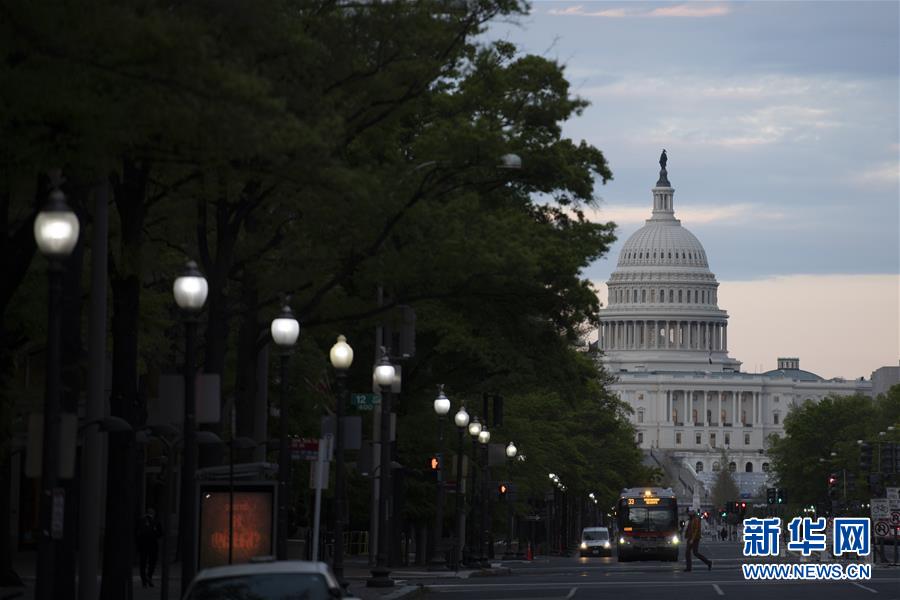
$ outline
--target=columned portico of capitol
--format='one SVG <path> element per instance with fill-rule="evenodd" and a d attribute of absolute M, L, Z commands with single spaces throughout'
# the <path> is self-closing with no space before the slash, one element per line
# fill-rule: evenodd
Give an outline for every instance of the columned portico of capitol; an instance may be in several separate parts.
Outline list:
<path fill-rule="evenodd" d="M 598 342 L 605 368 L 617 378 L 612 390 L 632 407 L 638 445 L 647 452 L 649 462 L 664 469 L 679 495 L 707 505 L 716 471 L 725 468 L 733 470 L 743 498 L 755 498 L 766 485 L 769 466 L 765 441 L 771 433 L 783 434 L 783 420 L 791 408 L 807 400 L 817 401 L 829 394 L 873 393 L 870 380 L 825 379 L 800 368 L 799 357 L 778 358 L 776 368 L 764 373 L 741 373 L 741 362 L 728 356 L 728 314 L 716 304 L 718 283 L 709 266 L 705 250 L 699 240 L 675 218 L 674 189 L 667 178 L 665 151 L 660 160 L 660 176 L 652 192 L 653 206 L 649 220 L 625 242 L 608 283 L 608 306 L 601 310 Z M 729 464 L 720 464 L 722 448 L 726 450 Z"/>

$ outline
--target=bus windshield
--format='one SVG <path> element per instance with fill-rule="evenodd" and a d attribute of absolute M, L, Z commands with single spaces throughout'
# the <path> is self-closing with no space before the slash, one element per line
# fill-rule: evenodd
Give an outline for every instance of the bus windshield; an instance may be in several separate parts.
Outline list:
<path fill-rule="evenodd" d="M 636 531 L 669 531 L 677 528 L 675 511 L 670 507 L 666 506 L 654 507 L 641 507 L 631 506 L 627 508 L 627 513 L 624 526 L 629 527 Z"/>

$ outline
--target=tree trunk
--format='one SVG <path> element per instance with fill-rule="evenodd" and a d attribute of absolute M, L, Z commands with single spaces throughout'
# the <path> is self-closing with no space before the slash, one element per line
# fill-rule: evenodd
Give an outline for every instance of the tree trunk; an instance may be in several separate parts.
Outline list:
<path fill-rule="evenodd" d="M 5 321 L 5 310 L 26 274 L 36 250 L 33 232 L 33 221 L 39 207 L 45 199 L 47 190 L 47 178 L 43 174 L 38 177 L 32 213 L 15 228 L 11 230 L 10 213 L 16 201 L 9 182 L 13 177 L 8 171 L 3 173 L 9 187 L 0 191 L 0 270 L 4 274 L 0 281 L 0 381 L 13 376 L 15 368 L 12 351 L 12 339 L 17 334 Z M 18 541 L 12 539 L 8 519 L 3 517 L 0 521 L 0 586 L 19 586 L 23 583 L 13 568 L 13 551 Z M 10 515 L 10 499 L 12 456 L 7 448 L 0 449 L 0 515 Z M 4 446 L 11 436 L 11 426 L 14 403 L 7 386 L 0 385 L 0 446 Z"/>
<path fill-rule="evenodd" d="M 235 388 L 237 407 L 237 435 L 256 439 L 259 432 L 255 431 L 254 423 L 256 415 L 258 350 L 257 340 L 259 336 L 260 327 L 257 314 L 258 292 L 254 279 L 247 274 L 241 285 L 241 304 L 243 308 L 238 334 L 237 357 Z"/>
<path fill-rule="evenodd" d="M 145 215 L 144 200 L 148 173 L 146 168 L 125 160 L 123 168 L 123 180 L 115 188 L 115 203 L 120 222 L 121 237 L 119 258 L 111 272 L 111 287 L 113 300 L 112 329 L 113 352 L 111 414 L 123 418 L 136 428 L 139 424 L 138 390 L 138 329 L 141 283 L 142 228 Z M 108 475 L 101 600 L 131 600 L 134 553 L 134 531 L 137 515 L 136 449 L 132 432 L 109 434 Z"/>

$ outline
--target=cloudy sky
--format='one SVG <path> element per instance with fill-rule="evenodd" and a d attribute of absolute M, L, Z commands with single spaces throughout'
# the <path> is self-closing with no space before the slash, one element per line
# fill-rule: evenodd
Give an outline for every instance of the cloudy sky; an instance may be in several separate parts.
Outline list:
<path fill-rule="evenodd" d="M 493 24 L 487 36 L 514 42 L 525 52 L 542 55 L 563 64 L 574 93 L 592 102 L 584 114 L 565 125 L 566 136 L 587 141 L 604 151 L 615 179 L 598 189 L 597 220 L 617 222 L 619 239 L 609 256 L 587 270 L 603 297 L 622 243 L 649 217 L 660 149 L 667 148 L 669 179 L 675 189 L 675 215 L 701 240 L 720 284 L 720 307 L 730 312 L 729 352 L 750 372 L 774 368 L 777 356 L 800 356 L 802 367 L 824 376 L 866 377 L 877 367 L 900 361 L 900 95 L 900 2 L 570 2 L 537 0 L 526 18 Z"/>

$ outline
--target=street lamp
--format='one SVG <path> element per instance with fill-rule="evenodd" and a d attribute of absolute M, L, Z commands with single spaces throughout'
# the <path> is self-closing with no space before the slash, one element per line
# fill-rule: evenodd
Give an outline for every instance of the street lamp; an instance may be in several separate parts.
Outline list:
<path fill-rule="evenodd" d="M 334 532 L 335 538 L 333 556 L 333 573 L 338 580 L 343 586 L 343 535 L 345 516 L 345 484 L 344 461 L 344 441 L 342 421 L 345 407 L 346 383 L 347 372 L 353 362 L 353 349 L 346 341 L 345 336 L 339 335 L 329 354 L 330 361 L 335 371 L 337 385 L 335 407 L 335 438 L 337 455 L 336 460 L 335 489 L 335 521 Z"/>
<path fill-rule="evenodd" d="M 491 436 L 490 432 L 485 425 L 478 435 L 478 441 L 481 445 L 483 458 L 482 469 L 481 520 L 481 525 L 479 539 L 479 553 L 480 557 L 479 561 L 481 568 L 489 568 L 489 566 L 487 546 L 490 542 L 489 505 L 489 465 L 488 446 Z"/>
<path fill-rule="evenodd" d="M 479 436 L 482 430 L 482 426 L 477 416 L 473 417 L 468 426 L 468 432 L 471 438 L 472 446 L 472 463 L 470 471 L 470 483 L 472 500 L 470 510 L 471 516 L 470 520 L 471 524 L 472 538 L 465 540 L 467 541 L 463 555 L 469 554 L 470 560 L 475 553 L 472 550 L 472 544 L 476 543 L 480 544 L 477 534 L 478 529 L 477 522 L 477 510 L 479 502 L 476 485 L 478 460 L 477 459 L 477 448 Z"/>
<path fill-rule="evenodd" d="M 508 515 L 506 545 L 504 556 L 504 560 L 514 559 L 515 555 L 511 550 L 511 543 L 512 539 L 514 514 L 513 505 L 515 494 L 511 489 L 511 493 L 507 494 L 507 509 Z M 507 479 L 511 480 L 512 469 L 512 465 L 519 450 L 511 440 L 506 447 L 505 452 L 507 459 Z"/>
<path fill-rule="evenodd" d="M 53 597 L 53 585 L 55 566 L 56 543 L 62 536 L 62 523 L 54 520 L 54 505 L 58 498 L 64 502 L 63 489 L 58 487 L 58 461 L 59 451 L 61 351 L 62 287 L 63 262 L 71 253 L 77 243 L 79 234 L 79 222 L 77 216 L 67 207 L 64 194 L 57 188 L 52 191 L 44 208 L 36 217 L 34 223 L 34 239 L 40 251 L 49 260 L 48 277 L 48 324 L 42 442 L 42 464 L 40 510 L 41 534 L 39 543 L 36 588 L 35 597 L 39 600 L 48 600 Z"/>
<path fill-rule="evenodd" d="M 181 310 L 185 326 L 186 339 L 183 375 L 184 387 L 184 420 L 183 429 L 184 443 L 182 471 L 180 521 L 182 572 L 181 587 L 182 595 L 185 593 L 195 574 L 196 544 L 195 478 L 197 467 L 196 416 L 195 380 L 197 315 L 204 306 L 208 291 L 208 283 L 198 269 L 195 262 L 190 261 L 186 264 L 185 271 L 173 283 L 173 294 L 176 303 Z"/>
<path fill-rule="evenodd" d="M 367 580 L 366 587 L 392 587 L 395 583 L 390 577 L 390 570 L 388 566 L 390 516 L 389 512 L 391 508 L 391 454 L 390 439 L 391 403 L 391 389 L 395 376 L 395 369 L 390 361 L 386 348 L 381 347 L 381 356 L 374 370 L 374 381 L 380 388 L 382 393 L 381 410 L 381 452 L 379 478 L 379 523 L 377 540 L 378 546 L 376 558 L 376 566 L 371 570 L 372 576 Z"/>
<path fill-rule="evenodd" d="M 276 556 L 278 560 L 287 560 L 287 543 L 289 532 L 289 482 L 291 465 L 290 451 L 288 441 L 287 394 L 287 364 L 291 351 L 299 336 L 300 329 L 298 320 L 294 316 L 289 306 L 285 305 L 279 315 L 271 323 L 271 336 L 276 345 L 281 349 L 280 370 L 279 438 L 279 477 L 277 542 L 276 547 Z"/>
<path fill-rule="evenodd" d="M 444 437 L 443 432 L 445 419 L 451 409 L 451 402 L 444 392 L 442 383 L 438 387 L 438 394 L 433 403 L 433 407 L 438 419 L 438 460 L 436 476 L 436 497 L 435 524 L 431 550 L 430 570 L 442 570 L 446 565 L 446 560 L 442 550 L 443 526 L 445 498 L 444 487 Z"/>
<path fill-rule="evenodd" d="M 465 510 L 461 488 L 463 473 L 464 436 L 471 418 L 463 405 L 454 416 L 454 422 L 458 431 L 458 448 L 455 478 L 455 509 L 456 515 L 455 532 L 451 559 L 454 569 L 458 571 L 461 558 L 460 554 L 462 549 L 461 542 L 463 538 L 463 526 Z"/>

